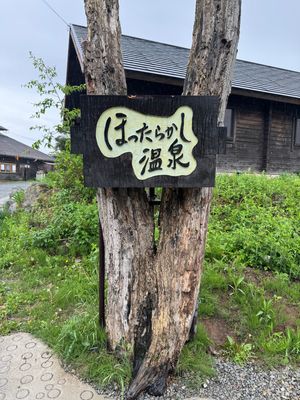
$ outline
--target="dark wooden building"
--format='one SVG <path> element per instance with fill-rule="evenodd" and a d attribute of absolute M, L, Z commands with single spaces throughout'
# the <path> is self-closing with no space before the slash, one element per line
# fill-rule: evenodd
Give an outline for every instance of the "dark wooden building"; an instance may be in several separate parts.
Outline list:
<path fill-rule="evenodd" d="M 53 168 L 54 158 L 30 147 L 7 136 L 1 133 L 7 129 L 0 127 L 0 180 L 22 180 L 35 179 L 37 171 L 42 171 L 46 172 Z"/>
<path fill-rule="evenodd" d="M 300 172 L 300 73 L 241 60 L 236 60 L 232 84 L 232 90 L 229 98 L 225 121 L 228 131 L 226 155 L 219 155 L 218 160 L 218 169 L 225 171 L 266 171 L 267 173 Z M 128 36 L 122 36 L 122 49 L 128 89 L 128 94 L 181 94 L 189 55 L 188 49 Z M 84 84 L 82 43 L 87 33 L 86 28 L 78 25 L 72 25 L 70 31 L 67 73 L 67 83 L 73 85 Z M 75 94 L 66 99 L 66 105 L 70 108 L 79 106 L 79 94 Z"/>

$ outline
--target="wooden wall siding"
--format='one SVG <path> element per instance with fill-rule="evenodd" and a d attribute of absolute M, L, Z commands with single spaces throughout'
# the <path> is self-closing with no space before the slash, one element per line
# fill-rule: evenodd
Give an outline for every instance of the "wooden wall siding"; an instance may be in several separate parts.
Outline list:
<path fill-rule="evenodd" d="M 71 86 L 76 85 L 80 85 L 85 83 L 84 75 L 82 73 L 80 64 L 77 57 L 75 48 L 72 40 L 69 41 L 68 58 L 67 73 L 66 80 L 66 84 Z M 80 104 L 80 92 L 75 92 L 65 97 L 65 107 L 69 109 L 79 108 Z"/>
<path fill-rule="evenodd" d="M 24 178 L 24 169 L 20 167 L 25 164 L 29 164 L 30 168 L 26 170 L 26 180 L 33 179 L 36 177 L 36 174 L 39 169 L 43 169 L 44 162 L 42 161 L 37 161 L 25 159 L 22 159 L 22 158 L 18 160 L 17 161 L 15 157 L 1 156 L 0 154 L 0 162 L 16 164 L 16 173 L 1 173 L 1 170 L 0 173 L 0 181 L 3 180 L 9 180 L 11 181 L 16 180 L 14 181 L 23 180 Z"/>
<path fill-rule="evenodd" d="M 273 105 L 272 121 L 271 130 L 269 141 L 269 149 L 268 166 L 267 171 L 271 173 L 278 173 L 287 171 L 292 172 L 300 172 L 300 146 L 294 146 L 294 119 L 299 111 L 296 107 L 290 107 L 279 105 Z"/>
<path fill-rule="evenodd" d="M 246 170 L 261 171 L 262 169 L 264 155 L 263 148 L 264 140 L 265 118 L 264 106 L 260 103 L 250 103 L 246 104 L 235 97 L 228 106 L 235 108 L 235 136 L 233 142 L 227 142 L 227 148 L 226 155 L 219 155 L 218 158 L 217 167 L 219 171 L 244 171 Z"/>
<path fill-rule="evenodd" d="M 181 95 L 182 93 L 183 87 L 179 86 L 163 84 L 154 82 L 149 82 L 143 81 L 136 79 L 127 78 L 127 89 L 129 95 L 166 95 Z"/>

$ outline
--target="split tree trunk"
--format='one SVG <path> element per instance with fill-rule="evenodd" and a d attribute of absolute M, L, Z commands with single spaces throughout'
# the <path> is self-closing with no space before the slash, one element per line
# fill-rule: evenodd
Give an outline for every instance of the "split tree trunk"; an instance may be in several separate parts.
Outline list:
<path fill-rule="evenodd" d="M 197 306 L 212 190 L 211 188 L 194 189 L 166 189 L 163 194 L 160 212 L 161 233 L 157 253 L 153 252 L 153 217 L 144 189 L 99 189 L 97 195 L 101 223 L 103 228 L 106 250 L 106 266 L 108 273 L 107 331 L 109 343 L 112 349 L 132 348 L 134 366 L 133 379 L 127 395 L 127 399 L 135 399 L 144 389 L 157 396 L 165 391 L 168 374 L 174 369 L 183 346 L 188 338 L 194 314 Z M 241 0 L 197 0 L 193 40 L 184 88 L 184 95 L 216 95 L 220 97 L 219 124 L 223 122 L 228 96 L 230 92 L 232 70 L 235 59 L 239 33 Z M 118 13 L 118 0 L 84 0 L 88 23 L 88 38 L 85 51 L 85 62 L 87 89 L 89 94 L 126 94 L 126 84 L 120 49 L 120 27 Z"/>

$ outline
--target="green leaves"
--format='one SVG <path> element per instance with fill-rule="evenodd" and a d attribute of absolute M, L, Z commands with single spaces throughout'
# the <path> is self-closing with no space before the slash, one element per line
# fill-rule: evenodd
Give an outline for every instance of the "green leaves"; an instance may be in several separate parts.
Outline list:
<path fill-rule="evenodd" d="M 56 190 L 60 190 L 58 196 L 61 196 L 61 203 L 70 201 L 81 202 L 92 202 L 95 198 L 95 190 L 84 186 L 83 173 L 83 167 L 82 156 L 70 154 L 68 149 L 57 154 L 55 165 L 55 171 L 47 174 L 46 182 Z M 67 146 L 68 148 L 68 141 Z"/>
<path fill-rule="evenodd" d="M 273 299 L 263 299 L 261 306 L 261 309 L 257 312 L 256 316 L 260 318 L 259 319 L 261 323 L 271 327 L 272 329 L 274 322 L 274 318 Z"/>
<path fill-rule="evenodd" d="M 228 286 L 232 289 L 232 293 L 230 294 L 235 294 L 239 293 L 244 295 L 245 293 L 242 288 L 245 278 L 244 276 L 234 275 L 232 275 L 231 278 L 231 284 Z"/>
<path fill-rule="evenodd" d="M 276 332 L 270 335 L 268 339 L 263 342 L 262 345 L 264 351 L 274 356 L 282 356 L 282 364 L 287 364 L 293 359 L 299 362 L 300 360 L 300 329 L 294 329 L 288 328 L 283 332 Z"/>
<path fill-rule="evenodd" d="M 47 249 L 51 252 L 59 252 L 63 253 L 67 251 L 73 255 L 83 255 L 89 254 L 94 244 L 97 243 L 98 233 L 98 218 L 97 207 L 95 203 L 91 204 L 71 202 L 65 204 L 57 198 L 57 202 L 55 206 L 40 215 L 40 224 L 38 229 L 32 229 L 28 238 L 32 246 L 40 248 Z"/>
<path fill-rule="evenodd" d="M 53 126 L 49 126 L 42 123 L 38 123 L 29 128 L 32 130 L 37 130 L 43 134 L 42 139 L 38 140 L 33 144 L 34 148 L 39 148 L 42 144 L 49 148 L 55 149 L 57 150 L 58 145 L 62 143 L 61 139 L 57 146 L 56 139 L 62 136 L 66 139 L 69 139 L 70 128 L 72 124 L 80 114 L 80 110 L 77 109 L 69 110 L 65 108 L 64 103 L 65 96 L 77 92 L 85 91 L 85 84 L 72 86 L 70 85 L 63 85 L 57 81 L 57 72 L 55 67 L 50 67 L 46 65 L 42 58 L 35 57 L 30 51 L 30 58 L 38 74 L 38 78 L 30 81 L 23 86 L 27 88 L 35 90 L 37 94 L 41 97 L 41 100 L 33 104 L 35 110 L 31 117 L 35 120 L 44 121 L 50 111 L 57 110 L 59 116 L 60 122 Z"/>
<path fill-rule="evenodd" d="M 208 241 L 206 253 L 206 258 L 211 260 L 216 259 L 231 263 L 237 256 L 244 266 L 250 266 L 262 269 L 283 272 L 294 278 L 300 277 L 300 209 L 299 204 L 300 182 L 299 176 L 293 175 L 286 175 L 276 178 L 272 178 L 262 175 L 240 174 L 242 175 L 218 175 L 209 226 Z"/>
<path fill-rule="evenodd" d="M 225 347 L 226 351 L 226 352 L 233 361 L 241 365 L 245 363 L 250 360 L 250 359 L 253 355 L 253 344 L 244 342 L 239 344 L 239 343 L 234 340 L 231 336 L 227 336 L 227 342 Z"/>

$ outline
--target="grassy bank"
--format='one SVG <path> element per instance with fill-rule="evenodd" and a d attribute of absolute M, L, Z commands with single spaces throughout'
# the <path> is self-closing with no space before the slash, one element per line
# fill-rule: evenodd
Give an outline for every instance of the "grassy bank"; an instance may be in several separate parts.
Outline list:
<path fill-rule="evenodd" d="M 300 317 L 299 313 L 300 273 L 300 176 L 273 177 L 246 175 L 218 176 L 209 227 L 209 232 L 200 297 L 200 317 L 198 335 L 184 350 L 178 366 L 178 374 L 193 373 L 194 383 L 201 379 L 201 373 L 212 373 L 210 352 L 222 353 L 240 363 L 253 359 L 258 359 L 273 365 L 300 362 Z M 117 359 L 106 351 L 104 333 L 98 326 L 97 288 L 98 230 L 97 209 L 92 192 L 84 189 L 81 182 L 76 182 L 75 189 L 71 171 L 69 177 L 52 176 L 50 183 L 54 188 L 50 194 L 44 196 L 32 212 L 25 212 L 20 208 L 14 215 L 0 214 L 0 335 L 19 330 L 31 332 L 45 341 L 84 376 L 100 384 L 115 382 L 121 387 L 127 384 L 130 374 L 130 364 L 127 358 Z"/>

